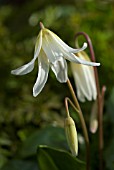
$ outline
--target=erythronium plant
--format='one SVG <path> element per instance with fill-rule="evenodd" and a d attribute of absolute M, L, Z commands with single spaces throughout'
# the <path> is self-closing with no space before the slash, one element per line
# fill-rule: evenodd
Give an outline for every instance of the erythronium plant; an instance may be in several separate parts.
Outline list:
<path fill-rule="evenodd" d="M 87 43 L 84 43 L 83 47 L 78 49 L 75 49 L 70 47 L 61 40 L 58 36 L 48 29 L 44 27 L 44 26 L 41 22 L 40 25 L 41 29 L 40 31 L 37 38 L 35 46 L 35 50 L 33 59 L 28 63 L 20 67 L 15 70 L 12 70 L 11 73 L 15 75 L 24 75 L 32 71 L 34 67 L 35 60 L 38 58 L 38 74 L 36 82 L 33 88 L 33 96 L 36 97 L 42 90 L 47 80 L 49 72 L 49 68 L 50 66 L 55 75 L 57 79 L 60 83 L 67 83 L 74 102 L 73 104 L 67 97 L 67 99 L 77 112 L 79 116 L 81 123 L 85 139 L 86 145 L 86 169 L 89 170 L 89 141 L 88 134 L 84 118 L 81 109 L 74 91 L 70 81 L 68 78 L 67 71 L 67 64 L 66 59 L 72 62 L 77 64 L 77 68 L 79 64 L 88 65 L 88 67 L 95 66 L 99 66 L 100 64 L 101 63 L 92 62 L 87 59 L 87 58 L 76 56 L 76 53 L 82 52 L 87 46 Z M 73 119 L 69 116 L 68 109 L 66 109 L 67 113 L 66 123 L 66 132 L 67 138 L 72 154 L 76 156 L 78 152 L 78 146 L 77 133 Z M 96 98 L 96 94 L 94 94 L 94 97 L 90 95 L 89 97 L 91 97 L 88 99 L 95 98 Z M 91 74 L 89 67 L 85 72 L 87 73 L 87 72 Z M 84 69 L 81 74 L 81 70 L 80 72 L 80 77 L 82 73 L 84 73 Z M 90 76 L 90 81 L 88 82 L 89 84 L 92 80 Z M 83 101 L 86 98 L 82 97 Z M 86 87 L 84 90 L 87 91 Z M 67 107 L 67 103 L 66 106 L 64 107 Z M 88 98 L 88 96 L 85 97 Z M 70 129 L 69 127 L 70 124 Z M 76 145 L 75 143 L 76 140 Z"/>
<path fill-rule="evenodd" d="M 74 49 L 70 47 L 61 40 L 58 36 L 48 29 L 47 30 L 41 22 L 40 25 L 41 29 L 40 31 L 36 41 L 35 48 L 34 56 L 32 60 L 28 63 L 22 66 L 15 70 L 12 70 L 11 73 L 15 75 L 24 75 L 32 71 L 34 67 L 35 60 L 38 58 L 38 74 L 36 82 L 33 88 L 33 96 L 36 97 L 42 90 L 47 80 L 49 71 L 49 66 L 50 66 L 55 75 L 57 79 L 60 83 L 64 83 L 67 82 L 68 78 L 67 71 L 67 66 L 66 59 L 72 62 L 79 63 L 77 64 L 82 64 L 92 66 L 98 66 L 101 64 L 83 60 L 74 54 L 84 50 L 87 46 L 87 45 L 85 42 L 82 48 L 78 49 Z"/>
<path fill-rule="evenodd" d="M 99 170 L 103 170 L 103 125 L 102 123 L 103 119 L 103 115 L 104 97 L 106 89 L 106 88 L 107 87 L 103 86 L 100 92 L 100 88 L 98 75 L 96 67 L 88 67 L 84 65 L 78 65 L 75 63 L 71 63 L 71 67 L 73 74 L 77 90 L 77 95 L 80 101 L 84 102 L 86 97 L 89 101 L 90 100 L 94 99 L 95 101 L 90 120 L 91 121 L 90 124 L 92 133 L 95 133 L 98 125 L 99 131 Z M 67 103 L 69 100 L 69 102 L 76 111 L 80 118 L 83 131 L 85 137 L 86 147 L 86 170 L 89 170 L 90 168 L 90 164 L 89 145 L 89 141 L 88 134 L 84 118 L 79 104 L 72 86 L 70 80 L 68 80 L 67 83 L 74 101 L 74 105 L 70 99 L 67 99 Z M 77 56 L 82 59 L 84 59 L 88 61 L 91 61 L 96 62 L 93 48 L 92 43 L 89 37 L 86 33 L 82 32 L 80 32 L 76 34 L 76 40 L 79 35 L 83 35 L 86 39 L 89 46 L 90 52 L 90 59 L 84 51 L 77 53 Z M 67 115 L 68 117 L 69 113 L 68 108 L 68 103 L 67 105 L 65 104 Z M 76 146 L 74 144 L 74 151 L 76 150 L 75 148 L 77 145 L 77 140 L 75 140 Z M 71 137 L 71 141 L 73 141 L 72 139 L 72 135 Z M 72 153 L 72 148 L 71 151 Z"/>

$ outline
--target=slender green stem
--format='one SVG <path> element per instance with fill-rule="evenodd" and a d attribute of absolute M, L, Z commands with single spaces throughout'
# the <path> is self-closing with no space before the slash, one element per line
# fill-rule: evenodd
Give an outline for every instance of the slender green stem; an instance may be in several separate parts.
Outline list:
<path fill-rule="evenodd" d="M 68 102 L 69 102 L 76 112 L 79 114 L 79 111 L 73 103 L 67 96 L 65 99 L 65 104 L 67 115 L 68 116 L 70 116 L 68 106 Z"/>
<path fill-rule="evenodd" d="M 76 108 L 80 111 L 78 112 L 82 127 L 84 136 L 85 137 L 86 149 L 86 170 L 89 170 L 90 168 L 90 152 L 89 143 L 89 139 L 87 130 L 84 118 L 79 104 L 74 91 L 70 81 L 68 78 L 67 82 L 70 92 L 74 101 Z"/>
<path fill-rule="evenodd" d="M 67 100 L 68 100 L 66 96 L 65 101 L 65 105 L 67 116 L 68 118 L 70 116 L 68 107 L 68 103 Z"/>

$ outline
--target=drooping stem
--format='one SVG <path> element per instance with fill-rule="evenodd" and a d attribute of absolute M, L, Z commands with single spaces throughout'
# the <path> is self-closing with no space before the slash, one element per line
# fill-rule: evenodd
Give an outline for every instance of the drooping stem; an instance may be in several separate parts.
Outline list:
<path fill-rule="evenodd" d="M 68 118 L 70 116 L 68 107 L 67 96 L 65 99 L 65 105 L 67 116 Z"/>
<path fill-rule="evenodd" d="M 68 117 L 70 116 L 68 106 L 68 101 L 70 104 L 79 115 L 79 111 L 73 103 L 68 97 L 65 97 L 65 106 L 67 114 L 67 118 Z"/>
<path fill-rule="evenodd" d="M 84 118 L 79 104 L 74 91 L 71 83 L 69 79 L 67 80 L 67 84 L 69 88 L 71 94 L 74 101 L 74 103 L 76 107 L 78 110 L 79 117 L 81 122 L 82 127 L 85 140 L 86 146 L 86 170 L 89 170 L 90 166 L 90 152 L 89 143 L 89 139 L 87 130 Z"/>
<path fill-rule="evenodd" d="M 104 97 L 105 91 L 104 89 L 102 94 L 100 91 L 99 79 L 97 69 L 98 68 L 94 67 L 94 71 L 96 84 L 97 91 L 97 95 L 98 101 L 97 99 L 98 104 L 97 102 L 98 108 L 98 119 L 99 135 L 99 169 L 102 170 L 103 170 L 103 113 Z M 91 40 L 87 34 L 83 32 L 78 32 L 75 37 L 76 39 L 79 35 L 83 35 L 86 39 L 89 46 L 91 59 L 94 62 L 96 62 L 95 56 Z"/>

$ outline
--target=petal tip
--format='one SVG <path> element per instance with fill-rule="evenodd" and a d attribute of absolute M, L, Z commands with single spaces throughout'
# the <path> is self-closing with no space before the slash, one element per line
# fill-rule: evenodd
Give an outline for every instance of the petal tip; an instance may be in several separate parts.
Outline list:
<path fill-rule="evenodd" d="M 36 97 L 38 97 L 36 96 L 39 94 L 35 93 L 34 87 L 33 89 L 33 96 Z"/>
<path fill-rule="evenodd" d="M 11 74 L 14 75 L 19 75 L 14 71 L 16 70 L 11 70 Z"/>
<path fill-rule="evenodd" d="M 97 65 L 95 66 L 100 66 L 102 64 L 98 63 L 94 63 Z"/>
<path fill-rule="evenodd" d="M 88 46 L 86 42 L 84 42 L 83 47 L 83 48 L 87 48 L 87 46 Z"/>
<path fill-rule="evenodd" d="M 13 70 L 11 70 L 11 74 L 13 74 Z"/>

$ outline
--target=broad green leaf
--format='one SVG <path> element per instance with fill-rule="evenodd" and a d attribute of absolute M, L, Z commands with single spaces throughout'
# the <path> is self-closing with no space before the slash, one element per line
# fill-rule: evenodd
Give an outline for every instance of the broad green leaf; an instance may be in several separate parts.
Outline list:
<path fill-rule="evenodd" d="M 7 162 L 7 158 L 3 155 L 0 153 L 0 168 Z"/>
<path fill-rule="evenodd" d="M 64 134 L 64 129 L 63 129 L 59 127 L 54 127 L 50 126 L 43 129 L 39 130 L 38 130 L 34 132 L 28 137 L 26 141 L 24 141 L 21 148 L 19 148 L 19 154 L 20 156 L 25 158 L 26 157 L 32 156 L 36 154 L 36 152 L 38 145 L 47 145 L 61 148 L 65 148 L 67 147 L 65 133 Z"/>
<path fill-rule="evenodd" d="M 63 150 L 52 148 L 51 147 L 43 146 L 42 145 L 38 147 L 37 155 L 38 163 L 40 170 L 85 170 L 85 163 L 74 157 L 69 153 Z"/>

